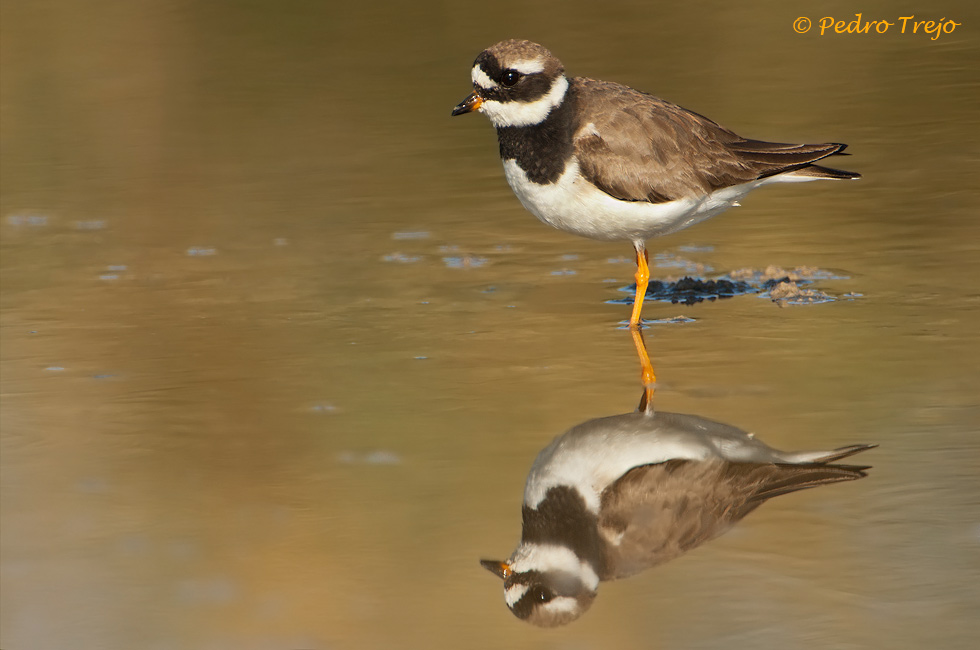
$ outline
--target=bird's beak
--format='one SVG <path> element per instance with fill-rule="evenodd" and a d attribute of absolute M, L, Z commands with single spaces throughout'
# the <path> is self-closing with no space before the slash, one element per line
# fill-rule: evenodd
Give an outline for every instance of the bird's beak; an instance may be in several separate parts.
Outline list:
<path fill-rule="evenodd" d="M 511 575 L 512 571 L 511 567 L 506 562 L 491 560 L 481 560 L 480 564 L 489 571 L 500 578 L 505 579 Z"/>
<path fill-rule="evenodd" d="M 483 99 L 474 91 L 469 95 L 452 110 L 452 116 L 462 115 L 463 114 L 478 110 L 483 103 Z"/>

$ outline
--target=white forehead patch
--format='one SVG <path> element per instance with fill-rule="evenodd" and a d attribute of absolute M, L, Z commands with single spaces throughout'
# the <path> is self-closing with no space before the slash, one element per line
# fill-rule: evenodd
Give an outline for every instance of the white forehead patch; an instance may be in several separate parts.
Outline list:
<path fill-rule="evenodd" d="M 514 584 L 505 590 L 505 600 L 509 608 L 513 608 L 521 598 L 529 589 L 529 585 L 523 584 Z"/>
<path fill-rule="evenodd" d="M 508 563 L 512 571 L 519 573 L 533 570 L 541 572 L 558 571 L 576 574 L 590 590 L 594 591 L 598 588 L 599 578 L 590 564 L 582 560 L 569 548 L 557 545 L 528 543 L 522 543 L 514 553 Z"/>
<path fill-rule="evenodd" d="M 552 110 L 562 103 L 569 84 L 565 76 L 560 76 L 553 83 L 547 94 L 532 102 L 523 102 L 519 101 L 503 102 L 492 100 L 484 101 L 478 110 L 486 115 L 491 121 L 495 127 L 522 127 L 534 125 L 544 121 Z"/>
<path fill-rule="evenodd" d="M 508 66 L 508 69 L 512 69 L 523 74 L 534 74 L 543 72 L 545 67 L 544 61 L 537 57 L 536 59 L 519 61 L 513 64 Z"/>
<path fill-rule="evenodd" d="M 478 87 L 486 89 L 492 89 L 498 87 L 498 84 L 487 75 L 479 65 L 475 65 L 472 69 L 471 75 L 473 84 Z"/>

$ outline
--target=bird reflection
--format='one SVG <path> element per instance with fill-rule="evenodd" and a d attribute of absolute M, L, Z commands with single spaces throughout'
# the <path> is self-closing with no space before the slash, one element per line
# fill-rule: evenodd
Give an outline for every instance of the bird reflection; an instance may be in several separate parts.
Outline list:
<path fill-rule="evenodd" d="M 482 565 L 504 580 L 505 603 L 518 618 L 539 626 L 551 627 L 566 624 L 581 616 L 593 604 L 600 581 L 624 578 L 674 558 L 720 535 L 768 499 L 799 490 L 865 477 L 868 467 L 837 462 L 876 445 L 859 444 L 826 451 L 781 451 L 770 447 L 739 428 L 692 415 L 653 411 L 650 391 L 645 387 L 639 412 L 594 419 L 575 426 L 545 447 L 534 461 L 526 482 L 523 507 L 523 530 L 520 544 L 507 561 L 482 560 Z"/>

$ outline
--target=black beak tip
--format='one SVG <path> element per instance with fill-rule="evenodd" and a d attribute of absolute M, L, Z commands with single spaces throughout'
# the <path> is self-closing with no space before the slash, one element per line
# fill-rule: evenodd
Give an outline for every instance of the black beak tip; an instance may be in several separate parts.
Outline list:
<path fill-rule="evenodd" d="M 473 92 L 453 108 L 451 115 L 454 116 L 472 112 L 479 109 L 483 101 L 481 97 L 475 92 Z"/>
<path fill-rule="evenodd" d="M 501 579 L 505 579 L 511 575 L 512 571 L 511 567 L 503 561 L 493 560 L 480 560 L 480 565 Z"/>

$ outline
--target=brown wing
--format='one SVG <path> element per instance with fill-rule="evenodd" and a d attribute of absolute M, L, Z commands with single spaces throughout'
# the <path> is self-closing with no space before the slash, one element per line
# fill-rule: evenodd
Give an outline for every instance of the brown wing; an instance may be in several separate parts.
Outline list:
<path fill-rule="evenodd" d="M 812 463 L 804 465 L 739 463 L 716 461 L 671 460 L 666 462 L 633 468 L 604 491 L 601 497 L 599 528 L 604 545 L 606 573 L 601 579 L 621 578 L 672 559 L 719 535 L 771 497 L 824 484 L 856 479 L 865 476 L 865 467 Z"/>
<path fill-rule="evenodd" d="M 702 116 L 655 97 L 618 84 L 583 78 L 573 78 L 572 87 L 585 117 L 576 132 L 574 146 L 582 174 L 606 193 L 623 200 L 662 202 L 690 196 L 700 196 L 715 190 L 810 166 L 813 162 L 842 151 L 846 145 L 834 143 L 797 145 L 748 140 Z M 814 166 L 813 175 L 834 178 L 852 178 L 858 175 Z"/>

